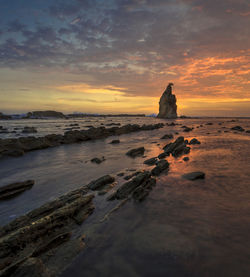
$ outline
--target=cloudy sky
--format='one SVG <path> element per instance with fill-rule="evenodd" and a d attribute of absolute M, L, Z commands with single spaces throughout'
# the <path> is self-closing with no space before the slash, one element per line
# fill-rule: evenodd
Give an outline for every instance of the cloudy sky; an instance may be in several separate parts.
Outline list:
<path fill-rule="evenodd" d="M 178 111 L 180 115 L 224 116 L 250 116 L 250 0 L 70 0 L 0 0 L 0 111 L 8 113 L 50 109 L 66 112 L 117 113 L 157 113 L 159 98 L 169 81 L 174 83 L 174 92 L 177 97 Z"/>

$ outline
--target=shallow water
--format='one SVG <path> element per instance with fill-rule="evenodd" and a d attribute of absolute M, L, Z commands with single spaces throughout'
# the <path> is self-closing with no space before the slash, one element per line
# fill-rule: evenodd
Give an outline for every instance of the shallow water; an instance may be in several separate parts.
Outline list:
<path fill-rule="evenodd" d="M 138 132 L 107 139 L 57 147 L 28 153 L 24 157 L 14 158 L 7 158 L 0 161 L 0 184 L 2 185 L 21 180 L 36 179 L 34 187 L 16 198 L 0 203 L 0 211 L 1 225 L 26 212 L 62 194 L 105 174 L 115 174 L 122 171 L 131 174 L 127 169 L 151 168 L 143 164 L 144 160 L 162 153 L 162 147 L 172 140 L 159 140 L 165 133 L 178 133 L 188 139 L 195 137 L 201 141 L 201 145 L 193 145 L 189 155 L 190 160 L 185 162 L 180 158 L 169 157 L 170 167 L 168 174 L 163 174 L 158 178 L 156 186 L 143 203 L 128 202 L 103 223 L 99 222 L 107 212 L 119 202 L 107 202 L 104 196 L 96 196 L 95 201 L 96 210 L 87 220 L 76 233 L 85 233 L 87 247 L 63 274 L 65 276 L 250 276 L 250 133 L 241 132 L 235 133 L 229 129 L 237 124 L 248 130 L 250 129 L 250 119 L 242 119 L 234 123 L 229 119 L 179 119 L 174 121 L 190 127 L 204 126 L 185 134 L 180 126 L 166 126 L 159 130 Z M 190 181 L 182 179 L 180 175 L 192 171 L 204 171 L 207 177 L 203 180 Z M 133 160 L 125 155 L 128 149 L 141 146 L 146 148 L 145 158 L 139 157 Z M 103 156 L 107 159 L 102 164 L 97 165 L 90 162 L 90 158 Z M 158 122 L 158 119 L 142 118 L 147 124 Z M 108 144 L 114 138 L 119 138 L 122 142 L 117 145 Z M 119 184 L 124 182 L 123 178 L 117 178 Z M 211 121 L 214 125 L 204 125 Z M 132 118 L 131 123 L 136 121 Z"/>

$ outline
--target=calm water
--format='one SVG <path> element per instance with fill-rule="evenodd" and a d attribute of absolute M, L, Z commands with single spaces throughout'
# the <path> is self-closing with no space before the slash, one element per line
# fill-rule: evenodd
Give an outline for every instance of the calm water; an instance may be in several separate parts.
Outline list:
<path fill-rule="evenodd" d="M 191 133 L 182 133 L 181 126 L 165 127 L 159 130 L 135 133 L 119 136 L 121 143 L 117 145 L 108 144 L 111 140 L 119 137 L 110 137 L 106 139 L 79 144 L 67 145 L 40 151 L 31 152 L 22 157 L 0 160 L 0 186 L 19 180 L 34 179 L 36 182 L 33 188 L 14 199 L 0 203 L 0 216 L 2 225 L 47 201 L 105 174 L 116 174 L 121 171 L 130 174 L 129 169 L 150 168 L 142 164 L 146 158 L 131 159 L 125 155 L 128 149 L 142 146 L 146 148 L 147 159 L 162 153 L 162 147 L 171 140 L 159 140 L 164 134 L 177 132 L 188 139 L 195 137 L 201 141 L 201 145 L 193 145 L 187 163 L 181 158 L 167 158 L 171 164 L 169 173 L 159 176 L 156 186 L 143 203 L 128 202 L 106 221 L 100 222 L 104 215 L 119 202 L 106 202 L 105 196 L 96 196 L 95 201 L 96 210 L 74 235 L 86 234 L 87 247 L 63 274 L 63 276 L 250 276 L 250 133 L 235 133 L 229 129 L 237 124 L 250 131 L 250 119 L 242 119 L 234 123 L 229 119 L 177 119 L 175 122 L 195 128 Z M 203 170 L 206 174 L 206 180 L 188 181 L 181 178 L 182 173 Z M 161 120 L 151 118 L 127 119 L 119 118 L 112 121 L 123 125 L 129 123 L 155 123 Z M 91 158 L 105 156 L 106 160 L 100 166 L 90 162 Z M 48 132 L 53 133 L 53 124 L 59 125 L 57 121 L 51 124 Z M 117 178 L 119 185 L 125 181 L 121 178 Z M 29 126 L 35 126 L 36 121 L 32 120 Z M 204 125 L 211 121 L 214 125 Z M 204 127 L 196 129 L 201 123 Z M 44 133 L 41 126 L 39 133 Z M 103 124 L 111 123 L 106 120 Z"/>

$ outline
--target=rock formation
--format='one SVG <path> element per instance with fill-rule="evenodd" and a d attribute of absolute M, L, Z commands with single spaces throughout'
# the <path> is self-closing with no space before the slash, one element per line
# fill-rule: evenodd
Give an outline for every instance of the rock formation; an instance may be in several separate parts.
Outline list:
<path fill-rule="evenodd" d="M 34 111 L 32 112 L 28 112 L 27 114 L 27 118 L 32 118 L 36 119 L 43 118 L 65 118 L 65 115 L 63 113 L 55 111 Z"/>
<path fill-rule="evenodd" d="M 169 83 L 166 89 L 162 95 L 160 99 L 159 106 L 159 113 L 157 117 L 160 118 L 177 118 L 177 110 L 176 99 L 175 95 L 172 94 L 172 89 L 173 83 Z"/>

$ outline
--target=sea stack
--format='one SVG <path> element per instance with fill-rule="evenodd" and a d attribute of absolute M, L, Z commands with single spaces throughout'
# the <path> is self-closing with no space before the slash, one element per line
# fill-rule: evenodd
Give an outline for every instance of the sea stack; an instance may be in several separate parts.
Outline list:
<path fill-rule="evenodd" d="M 173 83 L 169 83 L 166 89 L 163 93 L 160 99 L 159 106 L 159 113 L 157 117 L 160 118 L 169 118 L 174 119 L 172 118 L 177 118 L 177 110 L 176 99 L 175 95 L 172 94 L 172 89 Z"/>

